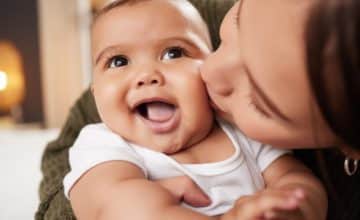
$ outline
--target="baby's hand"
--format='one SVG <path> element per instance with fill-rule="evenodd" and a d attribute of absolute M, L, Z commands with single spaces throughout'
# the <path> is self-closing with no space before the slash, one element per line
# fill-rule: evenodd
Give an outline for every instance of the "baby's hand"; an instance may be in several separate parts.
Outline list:
<path fill-rule="evenodd" d="M 236 203 L 233 209 L 224 215 L 221 219 L 228 220 L 232 219 L 245 220 L 297 220 L 304 219 L 300 207 L 301 203 L 305 200 L 305 194 L 303 190 L 299 189 L 294 190 L 274 189 L 267 189 L 250 196 L 245 196 L 239 199 Z"/>
<path fill-rule="evenodd" d="M 207 206 L 211 204 L 211 200 L 189 177 L 185 176 L 177 176 L 179 177 L 174 177 L 172 178 L 159 180 L 155 181 L 165 188 L 180 202 L 184 201 L 186 203 L 192 206 L 197 207 L 203 207 Z"/>

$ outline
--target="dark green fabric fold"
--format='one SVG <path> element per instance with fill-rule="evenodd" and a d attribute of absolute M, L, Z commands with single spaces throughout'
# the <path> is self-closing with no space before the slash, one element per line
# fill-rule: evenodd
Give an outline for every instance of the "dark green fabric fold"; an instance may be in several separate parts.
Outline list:
<path fill-rule="evenodd" d="M 67 120 L 61 131 L 59 136 L 56 140 L 49 143 L 46 148 L 43 154 L 41 166 L 43 177 L 40 186 L 40 204 L 35 217 L 36 220 L 45 219 L 75 219 L 72 212 L 69 201 L 64 197 L 62 181 L 65 175 L 70 169 L 68 161 L 68 151 L 71 145 L 72 146 L 82 127 L 88 124 L 93 123 L 100 122 L 100 119 L 96 109 L 92 94 L 88 89 L 76 103 L 71 110 Z"/>

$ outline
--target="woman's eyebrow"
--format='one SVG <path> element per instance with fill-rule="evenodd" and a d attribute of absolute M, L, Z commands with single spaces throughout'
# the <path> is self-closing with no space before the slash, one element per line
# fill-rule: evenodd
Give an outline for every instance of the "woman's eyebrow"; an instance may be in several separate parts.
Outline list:
<path fill-rule="evenodd" d="M 279 110 L 279 109 L 269 97 L 265 93 L 259 86 L 253 78 L 250 73 L 249 70 L 246 70 L 246 72 L 250 82 L 254 89 L 257 94 L 259 94 L 260 97 L 268 107 L 270 110 L 272 112 L 277 116 L 283 120 L 287 122 L 288 122 L 292 121 L 283 113 Z"/>

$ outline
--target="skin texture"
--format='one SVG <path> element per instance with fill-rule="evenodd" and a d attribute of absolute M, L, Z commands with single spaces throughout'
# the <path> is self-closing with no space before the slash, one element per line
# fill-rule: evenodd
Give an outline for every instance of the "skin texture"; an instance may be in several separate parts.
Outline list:
<path fill-rule="evenodd" d="M 147 146 L 154 150 L 168 154 L 181 163 L 201 163 L 221 161 L 232 155 L 234 151 L 230 141 L 221 129 L 213 124 L 213 117 L 204 85 L 200 77 L 199 69 L 210 49 L 208 36 L 204 24 L 194 9 L 184 0 L 152 0 L 131 4 L 127 4 L 114 8 L 98 17 L 92 29 L 92 39 L 94 70 L 93 92 L 101 118 L 110 129 L 127 139 L 141 145 Z M 193 190 L 193 184 L 188 184 L 186 180 L 154 182 L 147 180 L 141 170 L 134 165 L 126 162 L 116 161 L 105 162 L 96 166 L 83 175 L 70 191 L 70 198 L 73 210 L 79 219 L 144 219 L 149 220 L 174 219 L 254 219 L 260 216 L 264 219 L 271 219 L 279 213 L 286 213 L 288 219 L 324 219 L 326 211 L 326 196 L 320 184 L 303 165 L 289 156 L 283 156 L 272 163 L 263 173 L 267 188 L 253 196 L 245 197 L 249 202 L 243 203 L 241 198 L 234 209 L 222 216 L 210 217 L 196 213 L 179 205 L 182 198 L 186 199 L 189 191 Z M 154 97 L 169 101 L 176 106 L 180 116 L 179 124 L 165 132 L 154 132 L 132 109 L 136 102 Z M 174 57 L 169 53 L 180 47 L 186 51 L 180 56 Z M 250 212 L 243 212 L 249 207 L 242 204 L 252 204 L 255 208 L 259 203 L 264 205 Z"/>
<path fill-rule="evenodd" d="M 312 148 L 316 146 L 327 147 L 338 143 L 337 138 L 329 129 L 321 115 L 310 90 L 306 72 L 304 32 L 306 19 L 310 9 L 316 0 L 304 1 L 283 1 L 279 0 L 259 1 L 244 0 L 235 4 L 225 17 L 220 32 L 222 42 L 218 50 L 208 57 L 202 68 L 202 76 L 205 82 L 210 96 L 220 114 L 234 123 L 248 136 L 261 142 L 284 148 Z"/>

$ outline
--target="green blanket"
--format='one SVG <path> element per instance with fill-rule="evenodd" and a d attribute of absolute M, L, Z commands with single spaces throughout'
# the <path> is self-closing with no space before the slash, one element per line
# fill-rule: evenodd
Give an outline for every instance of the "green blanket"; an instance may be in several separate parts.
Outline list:
<path fill-rule="evenodd" d="M 65 175 L 70 169 L 68 161 L 68 151 L 74 142 L 82 127 L 91 123 L 95 123 L 100 121 L 91 92 L 88 89 L 79 99 L 72 108 L 65 124 L 62 129 L 61 133 L 56 140 L 48 144 L 42 158 L 41 170 L 43 174 L 43 178 L 40 185 L 40 203 L 37 211 L 35 217 L 36 220 L 66 220 L 75 219 L 69 202 L 64 196 L 62 181 Z M 218 46 L 219 42 L 218 32 L 220 24 L 224 15 L 236 0 L 191 0 L 199 10 L 206 21 L 209 25 L 210 32 L 212 36 L 212 42 L 215 48 Z"/>
<path fill-rule="evenodd" d="M 91 92 L 87 90 L 76 103 L 71 110 L 67 120 L 58 138 L 54 141 L 48 144 L 43 155 L 41 167 L 43 178 L 40 187 L 40 204 L 36 216 L 36 220 L 45 219 L 58 219 L 60 220 L 75 219 L 72 212 L 69 201 L 64 197 L 62 181 L 65 175 L 70 169 L 68 161 L 68 151 L 74 142 L 82 127 L 88 124 L 98 122 L 100 121 Z"/>

